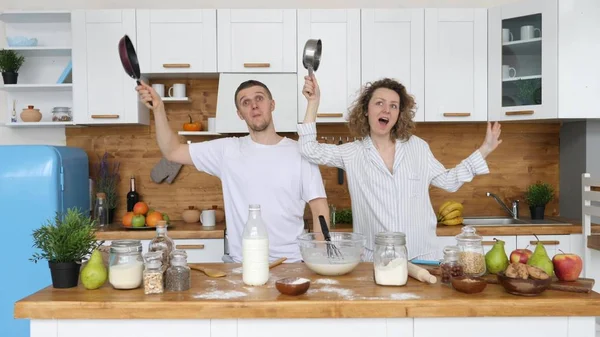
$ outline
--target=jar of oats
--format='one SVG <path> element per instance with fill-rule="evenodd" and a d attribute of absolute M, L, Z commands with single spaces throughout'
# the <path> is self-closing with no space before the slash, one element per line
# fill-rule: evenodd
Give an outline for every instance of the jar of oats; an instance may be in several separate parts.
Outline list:
<path fill-rule="evenodd" d="M 464 274 L 470 276 L 481 276 L 486 273 L 485 253 L 482 244 L 482 237 L 476 234 L 476 229 L 471 226 L 464 226 L 461 231 L 461 234 L 456 236 L 457 241 L 457 245 L 459 248 L 459 262 L 463 267 Z"/>

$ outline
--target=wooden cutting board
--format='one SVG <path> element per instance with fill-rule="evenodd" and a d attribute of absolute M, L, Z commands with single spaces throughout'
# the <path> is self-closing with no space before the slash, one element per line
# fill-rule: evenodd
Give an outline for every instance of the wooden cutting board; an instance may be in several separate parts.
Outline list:
<path fill-rule="evenodd" d="M 561 281 L 557 280 L 559 279 L 554 278 L 551 284 L 548 289 L 562 291 L 582 293 L 590 293 L 595 283 L 595 279 L 584 278 L 580 278 L 576 281 L 569 282 Z M 497 276 L 489 274 L 481 277 L 488 283 L 494 284 L 498 284 Z"/>

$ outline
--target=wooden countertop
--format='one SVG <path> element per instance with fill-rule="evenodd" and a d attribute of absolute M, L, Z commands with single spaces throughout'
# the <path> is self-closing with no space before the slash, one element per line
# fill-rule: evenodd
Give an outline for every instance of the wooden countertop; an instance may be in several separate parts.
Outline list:
<path fill-rule="evenodd" d="M 199 223 L 186 223 L 182 221 L 172 221 L 172 225 L 167 228 L 169 237 L 173 239 L 220 239 L 224 238 L 225 223 L 220 223 L 213 227 L 204 227 Z M 142 240 L 151 239 L 156 236 L 156 230 L 152 228 L 142 229 L 130 229 L 122 227 L 120 223 L 110 224 L 108 228 L 102 229 L 95 233 L 98 240 L 110 240 L 131 239 Z"/>
<path fill-rule="evenodd" d="M 209 266 L 229 272 L 227 277 L 212 280 L 200 272 L 192 271 L 192 287 L 188 291 L 145 296 L 142 288 L 131 290 L 114 290 L 108 282 L 98 290 L 87 290 L 81 286 L 68 289 L 45 288 L 15 303 L 14 317 L 29 319 L 222 319 L 249 318 L 383 318 L 406 317 L 563 316 L 600 316 L 600 294 L 593 292 L 586 294 L 549 290 L 536 297 L 522 297 L 509 294 L 498 284 L 489 284 L 482 293 L 469 295 L 457 292 L 449 286 L 440 284 L 428 285 L 410 278 L 405 287 L 386 287 L 374 285 L 372 263 L 361 263 L 352 273 L 337 277 L 326 277 L 315 274 L 303 264 L 283 264 L 272 269 L 269 281 L 265 286 L 249 287 L 242 284 L 241 264 L 213 264 Z M 298 276 L 312 280 L 309 292 L 297 297 L 282 295 L 277 291 L 274 284 L 276 279 Z"/>

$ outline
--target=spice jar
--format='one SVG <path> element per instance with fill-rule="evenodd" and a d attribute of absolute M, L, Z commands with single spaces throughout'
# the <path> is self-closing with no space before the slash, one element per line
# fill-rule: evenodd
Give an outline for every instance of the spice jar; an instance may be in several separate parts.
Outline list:
<path fill-rule="evenodd" d="M 382 232 L 375 235 L 374 264 L 373 262 L 375 283 L 379 285 L 390 286 L 402 286 L 406 284 L 408 277 L 408 266 L 406 242 L 405 234 L 400 232 Z"/>
<path fill-rule="evenodd" d="M 443 249 L 444 255 L 444 259 L 440 265 L 441 269 L 441 283 L 450 283 L 453 277 L 459 277 L 464 275 L 464 270 L 462 266 L 459 261 L 460 248 L 456 246 L 448 246 Z"/>
<path fill-rule="evenodd" d="M 482 237 L 476 234 L 475 228 L 471 226 L 464 226 L 461 231 L 461 234 L 456 236 L 458 246 L 460 250 L 459 255 L 459 263 L 463 266 L 464 274 L 470 276 L 480 276 L 486 273 L 485 255 L 482 243 Z"/>
<path fill-rule="evenodd" d="M 145 294 L 159 294 L 164 292 L 163 277 L 162 265 L 161 260 L 155 259 L 146 263 L 145 268 L 143 275 L 144 291 Z"/>
<path fill-rule="evenodd" d="M 169 264 L 170 255 L 173 250 L 174 246 L 174 242 L 167 234 L 166 221 L 162 220 L 157 222 L 156 229 L 156 235 L 151 241 L 149 245 L 148 250 L 150 252 L 163 251 L 162 260 L 162 265 L 168 268 Z"/>
<path fill-rule="evenodd" d="M 140 240 L 114 240 L 111 245 L 109 259 L 109 283 L 116 289 L 133 289 L 137 288 L 141 285 L 144 266 L 141 253 L 142 251 L 142 246 Z"/>
<path fill-rule="evenodd" d="M 176 250 L 171 256 L 170 265 L 166 272 L 165 287 L 167 291 L 184 291 L 190 289 L 191 280 L 191 276 L 190 269 L 187 265 L 187 255 L 184 251 Z"/>

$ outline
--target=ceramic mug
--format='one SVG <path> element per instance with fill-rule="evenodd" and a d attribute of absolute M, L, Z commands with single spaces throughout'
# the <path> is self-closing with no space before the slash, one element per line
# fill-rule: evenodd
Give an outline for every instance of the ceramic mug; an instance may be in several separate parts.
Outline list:
<path fill-rule="evenodd" d="M 209 227 L 215 226 L 215 218 L 216 214 L 215 210 L 203 210 L 200 217 L 200 221 L 202 224 L 202 226 Z"/>
<path fill-rule="evenodd" d="M 509 42 L 514 40 L 514 37 L 510 29 L 502 29 L 502 34 L 503 42 Z"/>
<path fill-rule="evenodd" d="M 516 69 L 507 65 L 503 65 L 502 68 L 502 75 L 503 79 L 516 77 Z M 511 77 L 511 71 L 513 72 Z"/>
<path fill-rule="evenodd" d="M 526 25 L 521 27 L 520 32 L 521 40 L 527 40 L 535 38 L 535 32 L 538 31 L 541 37 L 541 30 L 531 25 Z"/>
<path fill-rule="evenodd" d="M 178 83 L 173 85 L 173 86 L 169 88 L 168 93 L 169 97 L 174 97 L 181 98 L 186 97 L 186 89 L 185 84 Z"/>
<path fill-rule="evenodd" d="M 152 84 L 152 87 L 160 97 L 164 97 L 165 93 L 165 88 L 164 84 Z"/>

